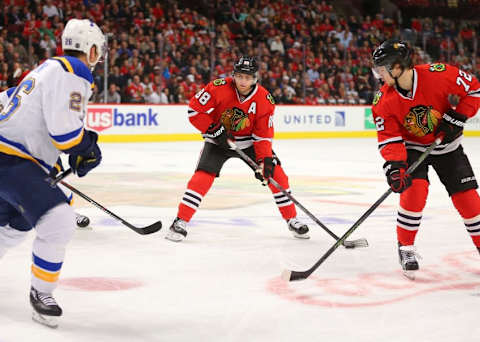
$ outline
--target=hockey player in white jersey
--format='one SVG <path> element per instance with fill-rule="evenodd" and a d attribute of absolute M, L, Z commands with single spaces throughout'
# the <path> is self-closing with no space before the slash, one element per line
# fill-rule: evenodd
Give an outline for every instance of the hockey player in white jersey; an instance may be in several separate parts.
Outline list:
<path fill-rule="evenodd" d="M 62 34 L 62 47 L 65 55 L 49 59 L 28 74 L 14 90 L 7 104 L 0 114 L 0 231 L 9 233 L 0 234 L 0 253 L 15 241 L 15 232 L 35 228 L 36 237 L 33 243 L 33 258 L 30 296 L 34 320 L 52 327 L 58 326 L 57 318 L 63 313 L 52 294 L 57 285 L 65 254 L 65 249 L 73 234 L 75 217 L 74 211 L 67 203 L 66 195 L 57 187 L 50 187 L 48 174 L 62 152 L 69 155 L 68 161 L 75 174 L 82 178 L 101 162 L 101 152 L 97 144 L 97 134 L 84 128 L 83 119 L 85 115 L 88 100 L 92 93 L 93 79 L 91 71 L 105 53 L 105 37 L 96 24 L 88 20 L 70 19 Z"/>
<path fill-rule="evenodd" d="M 11 94 L 15 91 L 15 86 L 0 93 L 0 112 L 2 112 L 4 107 L 6 106 L 9 98 Z M 76 222 L 77 228 L 82 229 L 87 228 L 90 223 L 90 219 L 86 216 L 75 212 Z M 50 172 L 50 177 L 55 178 L 58 173 L 64 171 L 62 163 L 60 157 Z M 61 189 L 65 192 L 68 199 L 68 203 L 71 204 L 73 203 L 73 195 L 71 191 L 65 187 L 61 185 L 59 185 Z M 19 236 L 15 244 L 19 243 L 24 239 Z M 2 251 L 0 249 L 0 256 L 2 255 Z M 25 230 L 24 235 L 26 236 L 27 232 Z M 0 229 L 0 236 L 2 232 Z"/>
<path fill-rule="evenodd" d="M 7 105 L 9 97 L 12 95 L 15 90 L 15 87 L 13 87 L 1 92 L 0 93 L 0 112 L 2 112 L 6 105 Z"/>

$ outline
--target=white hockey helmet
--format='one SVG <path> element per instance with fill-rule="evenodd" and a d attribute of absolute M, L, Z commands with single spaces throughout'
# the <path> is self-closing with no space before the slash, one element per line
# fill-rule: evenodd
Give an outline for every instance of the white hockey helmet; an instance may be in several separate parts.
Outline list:
<path fill-rule="evenodd" d="M 87 61 L 92 69 L 98 62 L 106 54 L 106 42 L 105 37 L 100 28 L 93 22 L 87 19 L 70 19 L 67 23 L 62 34 L 62 50 L 70 50 L 81 51 L 87 55 Z M 92 46 L 96 46 L 97 54 L 98 55 L 95 61 L 92 64 L 89 59 L 90 50 Z"/>

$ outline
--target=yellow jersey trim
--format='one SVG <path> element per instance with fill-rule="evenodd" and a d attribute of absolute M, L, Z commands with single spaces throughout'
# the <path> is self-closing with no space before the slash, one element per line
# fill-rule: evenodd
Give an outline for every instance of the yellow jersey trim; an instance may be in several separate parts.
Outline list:
<path fill-rule="evenodd" d="M 70 63 L 66 58 L 62 57 L 54 57 L 52 58 L 61 61 L 66 68 L 69 72 L 74 74 L 74 71 L 72 65 Z"/>
<path fill-rule="evenodd" d="M 65 150 L 77 145 L 82 141 L 84 134 L 84 129 L 82 129 L 77 137 L 75 137 L 66 142 L 60 143 L 51 138 L 52 143 L 57 149 L 61 150 Z"/>

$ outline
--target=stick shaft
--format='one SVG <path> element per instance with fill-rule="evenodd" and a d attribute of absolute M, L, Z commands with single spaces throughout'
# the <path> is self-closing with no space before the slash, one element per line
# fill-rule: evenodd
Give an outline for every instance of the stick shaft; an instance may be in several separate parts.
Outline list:
<path fill-rule="evenodd" d="M 52 187 L 59 183 L 74 193 L 104 212 L 132 230 L 142 235 L 149 234 L 153 233 L 161 229 L 162 225 L 161 221 L 157 221 L 157 222 L 149 226 L 145 227 L 137 227 L 131 224 L 120 217 L 106 208 L 102 205 L 91 198 L 79 190 L 62 180 L 73 172 L 71 168 L 70 168 L 57 177 L 52 181 Z"/>
<path fill-rule="evenodd" d="M 391 187 L 358 219 L 351 228 L 346 231 L 334 245 L 309 269 L 305 271 L 292 271 L 290 276 L 290 280 L 294 280 L 305 279 L 309 276 L 332 254 L 363 222 L 392 192 Z M 435 148 L 439 144 L 441 140 L 440 138 L 437 138 L 419 157 L 412 165 L 408 168 L 407 173 L 412 173 L 427 157 Z"/>
<path fill-rule="evenodd" d="M 294 203 L 298 207 L 303 211 L 315 222 L 322 228 L 331 236 L 336 240 L 340 238 L 327 227 L 316 217 L 306 208 L 292 195 L 285 190 L 280 184 L 271 177 L 270 176 L 269 181 L 271 183 Z M 244 152 L 235 144 L 229 140 L 229 144 L 252 169 L 257 172 L 260 168 L 258 164 L 254 161 Z"/>

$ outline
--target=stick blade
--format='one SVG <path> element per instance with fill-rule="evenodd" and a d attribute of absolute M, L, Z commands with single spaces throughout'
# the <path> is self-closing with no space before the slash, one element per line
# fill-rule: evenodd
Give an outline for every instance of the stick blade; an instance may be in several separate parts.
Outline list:
<path fill-rule="evenodd" d="M 290 270 L 289 270 L 284 270 L 281 275 L 281 279 L 288 282 L 289 280 L 290 282 L 291 272 Z"/>
<path fill-rule="evenodd" d="M 134 227 L 132 229 L 136 232 L 142 235 L 146 235 L 154 233 L 158 231 L 162 228 L 162 222 L 160 221 L 158 221 L 153 224 L 142 228 L 138 228 Z"/>
<path fill-rule="evenodd" d="M 309 275 L 310 274 L 307 270 L 307 272 L 301 272 L 288 270 L 284 270 L 281 275 L 281 279 L 282 279 L 286 281 L 293 281 L 302 280 L 306 279 Z"/>
<path fill-rule="evenodd" d="M 369 246 L 368 242 L 366 239 L 362 238 L 362 239 L 353 240 L 349 241 L 344 241 L 343 246 L 346 248 L 364 248 Z"/>

